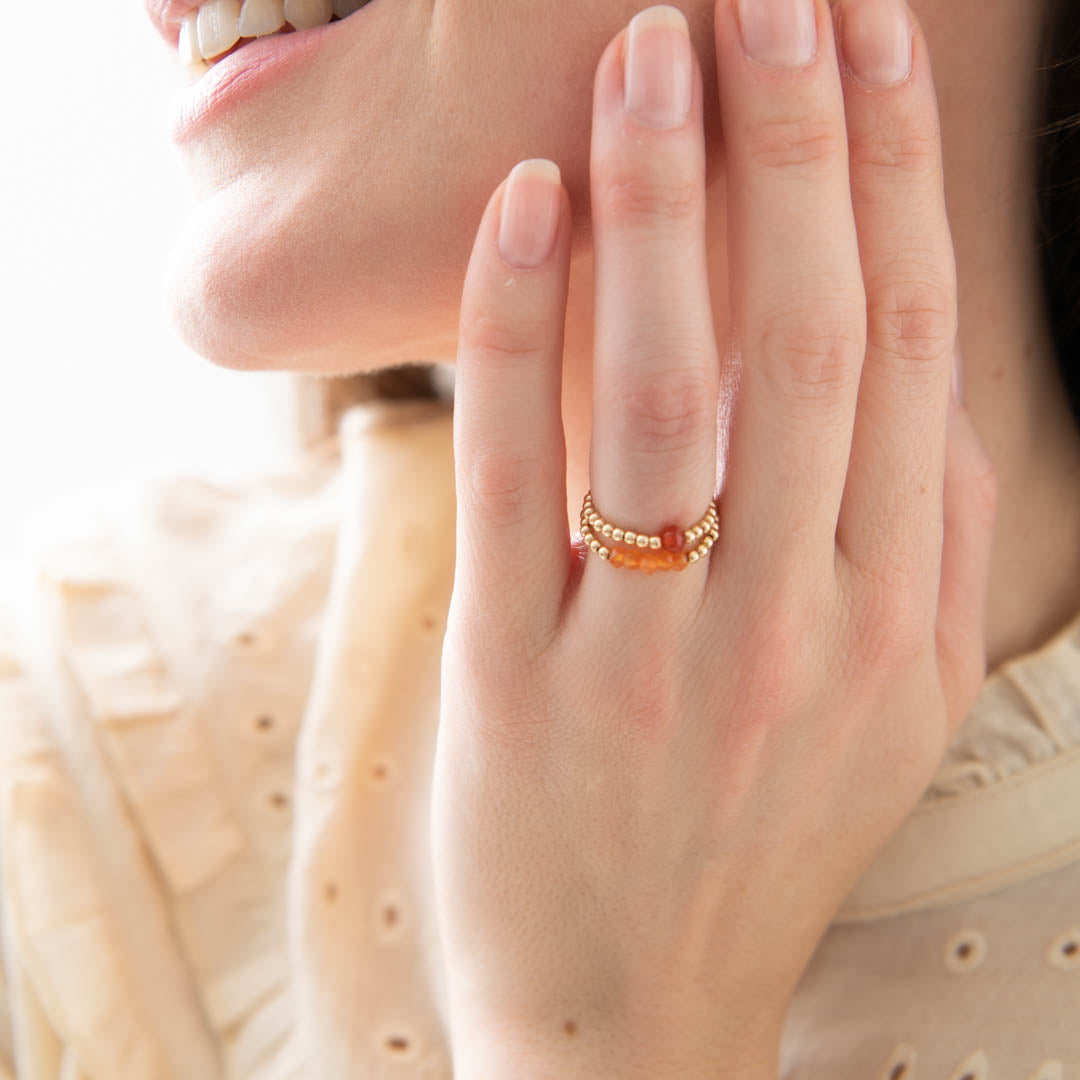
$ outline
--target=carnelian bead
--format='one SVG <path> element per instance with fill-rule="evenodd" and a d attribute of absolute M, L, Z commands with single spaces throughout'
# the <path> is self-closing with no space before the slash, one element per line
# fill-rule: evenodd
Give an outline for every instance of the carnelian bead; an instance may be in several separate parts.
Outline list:
<path fill-rule="evenodd" d="M 625 556 L 623 551 L 617 549 L 612 551 L 609 561 L 611 565 L 617 566 L 622 566 L 624 562 Z"/>
<path fill-rule="evenodd" d="M 677 526 L 672 525 L 665 529 L 661 534 L 661 538 L 664 549 L 671 552 L 681 552 L 684 545 L 684 538 L 682 533 Z"/>
<path fill-rule="evenodd" d="M 632 569 L 636 569 L 639 567 L 642 557 L 634 552 L 628 551 L 625 554 L 624 563 L 627 568 Z"/>

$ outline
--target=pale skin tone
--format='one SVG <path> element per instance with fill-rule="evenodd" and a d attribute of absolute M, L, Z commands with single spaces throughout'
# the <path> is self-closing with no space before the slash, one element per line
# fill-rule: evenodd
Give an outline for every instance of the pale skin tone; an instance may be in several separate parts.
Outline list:
<path fill-rule="evenodd" d="M 576 220 L 566 324 L 562 403 L 567 441 L 567 519 L 574 527 L 587 488 L 592 409 L 593 265 L 588 217 L 590 101 L 593 74 L 603 48 L 644 2 L 536 3 L 506 0 L 394 0 L 395 18 L 346 23 L 320 68 L 270 89 L 182 148 L 201 190 L 189 226 L 174 252 L 170 289 L 176 326 L 194 349 L 224 367 L 345 373 L 407 361 L 454 362 L 462 281 L 480 217 L 494 187 L 519 159 L 544 155 L 559 162 Z M 997 475 L 999 506 L 987 602 L 986 645 L 989 668 L 1040 644 L 1080 607 L 1080 440 L 1055 374 L 1039 291 L 1032 225 L 1033 153 L 1025 134 L 1036 122 L 1033 70 L 1041 6 L 1001 0 L 915 0 L 913 7 L 927 37 L 941 117 L 945 186 L 958 277 L 959 339 L 965 362 L 965 402 Z M 727 287 L 723 208 L 725 193 L 710 0 L 683 0 L 704 77 L 710 287 L 720 336 Z M 369 25 L 379 27 L 373 58 Z"/>
<path fill-rule="evenodd" d="M 797 71 L 758 65 L 745 56 L 730 0 L 709 0 L 696 50 L 690 117 L 650 126 L 623 103 L 625 39 L 604 30 L 585 161 L 532 143 L 515 157 L 552 156 L 566 162 L 553 255 L 524 269 L 494 252 L 505 186 L 485 198 L 479 234 L 470 233 L 464 299 L 449 291 L 459 376 L 454 429 L 459 511 L 454 590 L 448 619 L 432 795 L 432 854 L 456 1064 L 465 1078 L 521 1069 L 523 1075 L 773 1075 L 787 1001 L 837 907 L 881 844 L 911 812 L 982 684 L 990 629 L 983 615 L 998 487 L 969 416 L 948 397 L 958 301 L 967 396 L 1016 495 L 1012 516 L 1029 510 L 1054 543 L 1075 541 L 1075 521 L 1058 522 L 1075 486 L 1076 433 L 1050 380 L 1031 247 L 1002 237 L 1030 232 L 1031 187 L 985 144 L 953 218 L 968 222 L 968 265 L 977 267 L 991 209 L 1012 206 L 987 257 L 1000 272 L 956 293 L 953 239 L 943 189 L 930 26 L 917 29 L 913 77 L 872 91 L 838 70 L 830 9 L 815 3 L 819 52 Z M 230 164 L 220 203 L 263 201 L 271 228 L 249 235 L 238 267 L 208 186 L 205 259 L 177 263 L 177 310 L 217 362 L 333 371 L 359 338 L 330 338 L 333 284 L 347 282 L 341 307 L 381 363 L 411 358 L 379 344 L 406 323 L 433 271 L 422 263 L 413 282 L 397 275 L 403 218 L 378 214 L 378 138 L 348 212 L 370 204 L 354 235 L 337 222 L 288 235 L 296 246 L 274 263 L 289 206 L 331 196 L 358 167 L 347 146 L 328 190 L 307 170 L 266 183 L 303 127 L 286 112 L 258 169 L 242 170 L 243 144 L 218 140 L 203 169 Z M 717 391 L 722 415 L 734 404 L 717 551 L 706 564 L 654 579 L 569 555 L 562 514 L 575 521 L 581 489 L 592 485 L 607 515 L 650 531 L 694 518 L 713 489 Z M 990 665 L 1037 642 L 1075 612 L 1075 596 L 1059 601 L 1072 566 L 1012 530 L 994 587 L 1019 590 L 1017 567 L 1052 558 L 1059 615 L 1040 605 L 1047 627 L 1019 646 L 990 642 Z M 468 16 L 445 6 L 432 15 L 426 44 L 437 82 L 481 66 L 489 95 L 501 42 L 474 68 L 440 63 L 449 20 Z M 438 248 L 456 227 L 454 170 L 436 199 L 415 198 L 432 231 L 412 234 L 418 247 Z M 1017 92 L 994 113 L 1022 132 L 1036 117 L 1009 74 L 1028 58 L 1001 57 L 1000 78 Z M 277 270 L 298 273 L 320 266 L 306 309 L 282 303 Z M 518 113 L 540 97 L 522 57 L 500 100 Z M 522 8 L 520 21 L 489 15 L 542 49 L 551 16 Z M 401 306 L 401 322 L 357 314 L 358 296 Z M 424 342 L 414 321 L 411 346 L 430 359 L 441 332 L 434 320 Z M 971 79 L 988 109 L 986 55 Z M 432 139 L 452 139 L 471 97 Z M 410 200 L 414 174 L 396 173 L 398 199 Z M 975 181 L 1001 176 L 1019 202 Z M 359 249 L 376 299 L 350 267 Z M 1028 467 L 1053 490 L 1046 508 Z M 843 0 L 851 22 L 871 1 Z M 1029 576 L 1023 602 L 1032 607 L 1041 587 Z M 1003 10 L 994 32 L 1017 42 Z M 1014 334 L 1012 368 L 999 343 Z M 246 342 L 241 358 L 221 337 Z"/>

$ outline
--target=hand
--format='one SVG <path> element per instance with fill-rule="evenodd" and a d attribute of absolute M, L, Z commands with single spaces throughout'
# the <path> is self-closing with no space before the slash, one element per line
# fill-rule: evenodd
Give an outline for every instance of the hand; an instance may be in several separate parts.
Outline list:
<path fill-rule="evenodd" d="M 817 56 L 797 69 L 764 66 L 744 55 L 734 0 L 717 0 L 715 38 L 726 160 L 731 339 L 718 351 L 706 267 L 702 73 L 692 51 L 683 74 L 629 72 L 630 88 L 690 86 L 690 117 L 667 128 L 623 111 L 625 29 L 603 53 L 595 79 L 591 179 L 597 302 L 590 481 L 597 511 L 612 523 L 653 533 L 699 520 L 715 491 L 720 356 L 739 375 L 712 554 L 677 573 L 619 569 L 566 535 L 566 456 L 559 404 L 571 226 L 568 193 L 556 187 L 554 251 L 538 265 L 515 269 L 498 240 L 502 212 L 545 200 L 545 181 L 534 165 L 521 168 L 488 202 L 469 265 L 461 312 L 454 423 L 457 494 L 456 575 L 445 642 L 431 817 L 438 918 L 445 950 L 456 1075 L 463 1077 L 702 1077 L 774 1075 L 786 1006 L 816 947 L 856 880 L 917 804 L 985 678 L 984 607 L 996 494 L 994 475 L 965 412 L 950 395 L 957 315 L 955 262 L 944 202 L 938 111 L 923 35 L 915 26 L 913 74 L 890 87 L 858 83 L 838 58 L 839 33 L 825 0 L 816 0 Z M 858 36 L 883 0 L 843 0 L 838 9 Z M 641 25 L 636 46 L 676 54 L 677 31 Z M 519 237 L 536 242 L 542 230 L 522 225 Z"/>

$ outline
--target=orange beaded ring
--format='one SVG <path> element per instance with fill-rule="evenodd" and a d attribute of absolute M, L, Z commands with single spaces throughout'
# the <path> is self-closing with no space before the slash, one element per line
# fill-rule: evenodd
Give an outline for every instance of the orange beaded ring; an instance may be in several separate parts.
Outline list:
<path fill-rule="evenodd" d="M 610 524 L 595 511 L 590 490 L 585 495 L 581 516 L 581 532 L 584 542 L 591 551 L 614 566 L 641 570 L 648 575 L 658 570 L 682 571 L 691 563 L 707 556 L 718 535 L 718 513 L 715 499 L 710 502 L 707 512 L 696 524 L 684 532 L 674 525 L 668 526 L 658 535 L 639 534 Z M 684 550 L 686 544 L 697 544 L 690 551 Z M 628 545 L 625 549 L 614 546 L 618 543 Z M 610 547 L 604 544 L 601 539 L 612 542 Z"/>

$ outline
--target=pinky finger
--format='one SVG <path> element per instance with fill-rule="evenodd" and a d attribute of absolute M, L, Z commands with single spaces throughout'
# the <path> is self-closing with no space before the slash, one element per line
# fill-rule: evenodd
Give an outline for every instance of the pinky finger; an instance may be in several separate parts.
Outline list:
<path fill-rule="evenodd" d="M 950 742 L 960 728 L 986 677 L 985 615 L 997 502 L 997 478 L 967 411 L 950 395 L 947 423 L 947 446 L 944 488 L 944 536 L 936 638 L 942 678 L 949 705 Z"/>
<path fill-rule="evenodd" d="M 478 232 L 467 272 L 461 306 L 454 397 L 454 446 L 457 500 L 455 604 L 485 639 L 480 646 L 498 639 L 548 638 L 554 628 L 571 562 L 566 503 L 566 454 L 561 407 L 561 385 L 570 249 L 569 201 L 557 165 L 543 158 L 519 162 L 491 197 Z"/>

